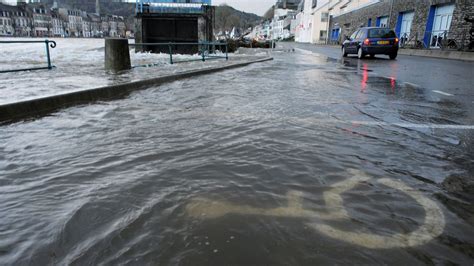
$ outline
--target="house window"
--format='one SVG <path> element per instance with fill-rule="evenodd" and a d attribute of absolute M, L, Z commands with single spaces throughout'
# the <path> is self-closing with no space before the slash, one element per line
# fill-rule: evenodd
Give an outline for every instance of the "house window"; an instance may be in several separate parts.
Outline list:
<path fill-rule="evenodd" d="M 455 7 L 454 3 L 449 5 L 444 5 L 436 6 L 435 16 L 434 17 L 431 36 L 431 47 L 440 47 L 440 43 L 445 39 L 448 38 L 449 32 L 451 25 L 453 14 Z"/>
<path fill-rule="evenodd" d="M 320 40 L 326 40 L 327 35 L 327 31 L 325 30 L 321 30 L 320 33 Z"/>
<path fill-rule="evenodd" d="M 328 22 L 329 14 L 328 12 L 323 12 L 321 15 L 321 22 Z"/>
<path fill-rule="evenodd" d="M 317 5 L 317 0 L 312 0 L 312 8 L 315 8 Z"/>
<path fill-rule="evenodd" d="M 388 27 L 388 16 L 384 16 L 382 17 L 378 17 L 376 22 L 378 23 L 376 23 L 377 25 L 375 26 L 380 27 Z"/>

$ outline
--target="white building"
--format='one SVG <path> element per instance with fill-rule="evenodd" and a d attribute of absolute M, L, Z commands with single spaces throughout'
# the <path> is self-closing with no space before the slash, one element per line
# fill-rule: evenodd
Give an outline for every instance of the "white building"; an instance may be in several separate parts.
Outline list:
<path fill-rule="evenodd" d="M 53 10 L 52 13 L 52 35 L 55 37 L 65 37 L 65 24 L 63 20 L 60 17 L 57 11 L 58 10 Z"/>
<path fill-rule="evenodd" d="M 305 0 L 303 9 L 297 16 L 297 21 L 299 21 L 299 25 L 296 32 L 295 41 L 299 42 L 308 43 L 324 44 L 328 42 L 330 18 L 341 15 L 366 6 L 378 1 L 380 0 Z"/>
<path fill-rule="evenodd" d="M 35 37 L 47 37 L 51 35 L 52 35 L 52 18 L 50 10 L 49 10 L 43 5 L 34 5 L 30 7 L 32 11 L 33 19 L 33 32 Z"/>
<path fill-rule="evenodd" d="M 109 37 L 117 37 L 119 36 L 118 27 L 118 16 L 114 16 L 116 15 L 109 17 Z"/>
<path fill-rule="evenodd" d="M 78 10 L 71 10 L 64 8 L 59 8 L 59 13 L 61 17 L 64 21 L 66 21 L 67 26 L 65 32 L 66 30 L 66 36 L 71 37 L 81 37 L 83 36 L 82 31 L 83 27 L 82 16 L 82 12 Z"/>
<path fill-rule="evenodd" d="M 320 0 L 315 3 L 317 5 L 312 8 L 312 18 L 313 20 L 312 24 L 311 43 L 324 44 L 328 41 L 329 19 L 329 4 L 330 0 Z"/>
<path fill-rule="evenodd" d="M 282 39 L 286 39 L 291 37 L 291 27 L 292 21 L 296 19 L 297 12 L 293 10 L 287 9 L 275 9 L 275 12 L 274 17 L 272 23 L 272 39 L 277 40 Z"/>
<path fill-rule="evenodd" d="M 10 11 L 0 9 L 0 36 L 13 36 L 14 32 L 12 17 L 12 15 Z"/>
<path fill-rule="evenodd" d="M 313 35 L 312 28 L 313 30 L 313 5 L 315 6 L 314 0 L 305 0 L 303 3 L 303 7 L 301 12 L 297 15 L 297 21 L 299 22 L 295 35 L 295 41 L 305 43 L 312 43 Z"/>
<path fill-rule="evenodd" d="M 92 37 L 91 28 L 91 22 L 87 14 L 87 12 L 82 11 L 82 37 L 86 38 L 90 38 Z"/>

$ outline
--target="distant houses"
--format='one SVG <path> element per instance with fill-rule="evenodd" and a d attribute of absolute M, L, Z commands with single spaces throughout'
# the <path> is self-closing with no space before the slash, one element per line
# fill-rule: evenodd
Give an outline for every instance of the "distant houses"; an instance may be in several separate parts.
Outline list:
<path fill-rule="evenodd" d="M 473 1 L 457 0 L 419 0 L 415 1 L 399 0 L 276 0 L 272 10 L 273 16 L 254 28 L 249 37 L 256 39 L 265 39 L 278 40 L 293 39 L 297 42 L 319 44 L 340 44 L 349 36 L 358 29 L 362 27 L 385 27 L 393 29 L 399 37 L 401 46 L 412 48 L 440 48 L 461 49 L 472 46 L 471 31 L 474 25 L 471 21 L 474 19 L 474 6 Z"/>
<path fill-rule="evenodd" d="M 63 37 L 86 38 L 119 37 L 133 37 L 133 24 L 127 26 L 127 21 L 125 17 L 113 15 L 89 13 L 77 9 L 59 8 L 48 8 L 46 5 L 38 3 L 20 3 L 16 6 L 12 6 L 0 3 L 0 36 L 19 37 Z"/>

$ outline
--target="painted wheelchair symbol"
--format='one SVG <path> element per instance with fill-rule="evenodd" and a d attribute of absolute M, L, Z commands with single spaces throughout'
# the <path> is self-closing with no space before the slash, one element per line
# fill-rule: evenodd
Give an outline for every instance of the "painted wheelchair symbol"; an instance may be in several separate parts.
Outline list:
<path fill-rule="evenodd" d="M 332 185 L 330 190 L 324 192 L 323 197 L 328 211 L 321 211 L 307 210 L 303 208 L 302 199 L 303 193 L 295 191 L 291 191 L 287 193 L 288 202 L 287 206 L 269 209 L 259 208 L 243 205 L 237 205 L 226 202 L 218 202 L 203 198 L 198 198 L 191 201 L 186 207 L 187 214 L 197 218 L 210 219 L 217 218 L 229 214 L 256 215 L 279 217 L 307 218 L 307 219 L 321 221 L 306 224 L 311 228 L 322 234 L 334 239 L 372 249 L 384 249 L 410 247 L 423 245 L 442 234 L 445 226 L 445 220 L 443 212 L 435 202 L 424 196 L 418 191 L 410 187 L 403 182 L 385 178 L 376 180 L 376 182 L 386 186 L 403 192 L 415 200 L 425 210 L 425 216 L 423 224 L 419 226 L 416 230 L 406 234 L 399 233 L 386 236 L 376 234 L 361 232 L 353 232 L 340 229 L 334 227 L 329 224 L 330 221 L 351 220 L 350 216 L 344 206 L 342 195 L 343 193 L 352 189 L 362 182 L 366 182 L 372 179 L 361 171 L 352 169 L 347 172 L 354 177 L 347 180 Z"/>

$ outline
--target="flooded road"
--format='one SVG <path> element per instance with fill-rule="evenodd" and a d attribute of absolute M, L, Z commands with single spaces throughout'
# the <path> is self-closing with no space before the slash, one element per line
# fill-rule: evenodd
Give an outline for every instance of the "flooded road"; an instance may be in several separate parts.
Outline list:
<path fill-rule="evenodd" d="M 401 80 L 374 75 L 370 68 L 297 51 L 274 53 L 275 61 L 176 82 L 136 93 L 123 100 L 70 108 L 41 119 L 0 127 L 0 261 L 5 265 L 91 264 L 168 265 L 302 265 L 337 264 L 450 264 L 473 265 L 474 259 L 473 186 L 467 186 L 474 175 L 474 126 L 471 106 L 455 99 L 434 97 L 426 88 L 412 86 Z"/>

